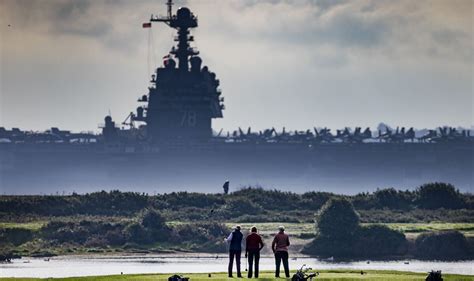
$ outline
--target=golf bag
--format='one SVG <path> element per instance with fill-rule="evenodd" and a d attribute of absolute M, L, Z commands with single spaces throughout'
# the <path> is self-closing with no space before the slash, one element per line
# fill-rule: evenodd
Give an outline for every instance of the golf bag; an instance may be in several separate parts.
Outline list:
<path fill-rule="evenodd" d="M 443 281 L 443 280 L 442 276 L 441 271 L 431 271 L 428 275 L 425 280 L 428 281 Z"/>
<path fill-rule="evenodd" d="M 169 281 L 189 281 L 189 278 L 188 277 L 184 277 L 180 275 L 173 275 L 169 277 L 168 280 Z"/>

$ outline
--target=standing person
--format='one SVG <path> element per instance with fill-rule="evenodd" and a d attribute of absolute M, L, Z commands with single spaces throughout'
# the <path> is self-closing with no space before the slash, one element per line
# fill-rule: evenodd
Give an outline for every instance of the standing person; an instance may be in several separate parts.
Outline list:
<path fill-rule="evenodd" d="M 281 261 L 283 261 L 284 271 L 285 271 L 285 275 L 288 279 L 290 276 L 289 272 L 288 257 L 288 248 L 290 244 L 288 235 L 284 233 L 284 227 L 279 225 L 279 232 L 275 236 L 272 243 L 272 250 L 275 256 L 276 269 L 275 273 L 275 277 L 279 278 L 280 271 L 280 267 Z"/>
<path fill-rule="evenodd" d="M 257 233 L 257 229 L 254 225 L 251 229 L 251 234 L 249 234 L 246 238 L 246 244 L 245 257 L 247 258 L 248 256 L 248 266 L 249 264 L 248 273 L 248 278 L 252 278 L 253 261 L 254 262 L 255 260 L 255 278 L 258 278 L 259 272 L 259 266 L 260 252 L 261 250 L 264 246 L 261 236 Z"/>
<path fill-rule="evenodd" d="M 223 186 L 224 194 L 227 195 L 229 191 L 229 184 L 230 186 L 229 180 L 226 180 Z"/>
<path fill-rule="evenodd" d="M 229 245 L 229 255 L 228 276 L 232 278 L 232 273 L 234 257 L 235 257 L 236 263 L 237 273 L 237 277 L 241 278 L 241 255 L 243 234 L 241 233 L 241 229 L 240 225 L 237 225 L 234 230 L 225 240 Z"/>

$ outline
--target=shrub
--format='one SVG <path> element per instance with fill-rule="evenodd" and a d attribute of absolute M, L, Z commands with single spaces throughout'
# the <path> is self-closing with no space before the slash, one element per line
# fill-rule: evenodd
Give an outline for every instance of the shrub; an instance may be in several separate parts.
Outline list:
<path fill-rule="evenodd" d="M 392 230 L 385 226 L 377 225 L 362 227 L 359 224 L 359 218 L 351 203 L 345 199 L 330 199 L 322 208 L 316 217 L 316 236 L 314 240 L 302 250 L 304 253 L 326 257 L 348 258 L 375 257 L 392 256 L 402 254 L 406 251 L 406 238 L 402 233 Z"/>
<path fill-rule="evenodd" d="M 149 234 L 146 230 L 142 225 L 143 224 L 136 223 L 132 223 L 125 228 L 125 235 L 127 240 L 138 244 L 146 244 L 151 242 L 151 238 Z"/>
<path fill-rule="evenodd" d="M 151 229 L 155 229 L 160 230 L 164 228 L 166 228 L 165 219 L 155 210 L 151 209 L 147 209 L 142 213 L 141 224 L 145 227 Z"/>
<path fill-rule="evenodd" d="M 118 230 L 113 230 L 109 231 L 106 233 L 104 238 L 106 239 L 111 246 L 117 246 L 122 245 L 126 242 L 126 238 L 124 234 L 121 230 L 117 229 Z"/>
<path fill-rule="evenodd" d="M 214 222 L 207 222 L 205 223 L 195 223 L 178 225 L 174 227 L 173 234 L 172 238 L 174 242 L 178 242 L 182 244 L 191 244 L 194 251 L 195 250 L 207 252 L 220 252 L 225 251 L 226 245 L 222 242 L 222 238 L 231 231 L 223 224 L 218 223 Z"/>
<path fill-rule="evenodd" d="M 443 232 L 435 232 L 420 234 L 415 241 L 415 256 L 421 259 L 434 260 L 454 260 L 468 258 L 469 256 L 469 245 L 464 235 L 457 231 L 447 231 Z"/>
<path fill-rule="evenodd" d="M 354 255 L 358 257 L 383 257 L 401 255 L 405 254 L 407 250 L 407 241 L 404 234 L 398 231 L 390 229 L 389 227 L 382 225 L 373 225 L 369 226 L 363 226 L 359 228 L 354 246 Z"/>
<path fill-rule="evenodd" d="M 459 209 L 464 207 L 464 201 L 462 196 L 456 188 L 453 185 L 444 183 L 429 183 L 421 186 L 416 190 L 417 196 L 416 202 L 419 207 L 426 209 L 436 209 L 440 208 L 453 209 Z"/>
<path fill-rule="evenodd" d="M 88 237 L 84 244 L 84 246 L 89 247 L 99 247 L 104 248 L 108 246 L 108 242 L 104 237 L 98 236 L 90 236 L 92 237 Z"/>
<path fill-rule="evenodd" d="M 410 196 L 411 193 L 408 190 L 407 192 L 399 191 L 393 188 L 389 188 L 387 189 L 377 189 L 373 194 L 374 199 L 375 203 L 378 208 L 399 209 L 408 209 L 411 203 Z"/>
<path fill-rule="evenodd" d="M 303 253 L 313 255 L 324 257 L 349 258 L 374 258 L 391 257 L 405 254 L 407 250 L 407 241 L 405 237 L 402 233 L 381 225 L 373 225 L 366 227 L 358 227 L 356 231 L 343 237 L 334 238 L 329 236 L 323 236 L 319 235 L 303 249 Z"/>
<path fill-rule="evenodd" d="M 146 239 L 150 242 L 158 242 L 158 241 L 162 242 L 167 240 L 170 238 L 171 230 L 166 224 L 164 218 L 155 210 L 151 209 L 147 209 L 142 215 L 141 224 L 144 228 L 144 235 L 146 235 Z"/>
<path fill-rule="evenodd" d="M 247 199 L 243 198 L 234 198 L 230 200 L 229 200 L 225 206 L 224 207 L 225 212 L 229 214 L 230 217 L 234 218 L 242 215 L 249 214 L 257 214 L 263 211 L 262 207 L 259 205 Z"/>
<path fill-rule="evenodd" d="M 318 235 L 328 237 L 336 240 L 345 239 L 352 236 L 357 229 L 359 221 L 359 217 L 352 205 L 348 200 L 342 198 L 340 199 L 330 199 L 321 209 L 316 216 L 316 231 Z"/>
<path fill-rule="evenodd" d="M 9 228 L 5 229 L 0 229 L 0 240 L 3 244 L 5 242 L 10 243 L 16 246 L 18 246 L 33 239 L 34 235 L 33 231 L 29 230 L 30 229 L 12 228 Z"/>
<path fill-rule="evenodd" d="M 301 205 L 308 209 L 313 211 L 318 210 L 331 198 L 333 198 L 337 197 L 336 195 L 332 193 L 322 192 L 307 192 L 303 194 L 302 193 L 302 198 Z"/>
<path fill-rule="evenodd" d="M 309 243 L 303 248 L 302 253 L 312 255 L 323 257 L 349 258 L 354 256 L 353 246 L 356 238 L 354 234 L 347 236 L 343 239 L 337 240 L 330 237 L 326 236 L 317 235 L 313 241 Z"/>

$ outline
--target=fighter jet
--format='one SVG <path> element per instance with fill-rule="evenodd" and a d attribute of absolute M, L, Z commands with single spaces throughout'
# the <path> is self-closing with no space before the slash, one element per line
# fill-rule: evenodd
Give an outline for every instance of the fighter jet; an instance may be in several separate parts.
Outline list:
<path fill-rule="evenodd" d="M 335 136 L 330 132 L 331 130 L 325 127 L 325 128 L 318 130 L 315 126 L 314 128 L 315 136 L 314 141 L 318 143 L 329 143 L 334 141 L 335 140 Z"/>

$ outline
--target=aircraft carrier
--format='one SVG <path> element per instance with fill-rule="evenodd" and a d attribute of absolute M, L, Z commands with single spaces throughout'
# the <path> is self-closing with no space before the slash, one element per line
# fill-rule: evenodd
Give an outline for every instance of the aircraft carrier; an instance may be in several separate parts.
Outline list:
<path fill-rule="evenodd" d="M 239 128 L 232 132 L 212 132 L 212 119 L 223 117 L 224 101 L 217 77 L 202 61 L 197 50 L 190 46 L 194 38 L 189 31 L 198 26 L 197 18 L 188 8 L 182 7 L 173 14 L 171 0 L 167 2 L 168 12 L 166 17 L 152 16 L 149 22 L 143 24 L 143 28 L 151 28 L 152 23 L 163 23 L 177 31 L 176 44 L 164 58 L 163 65 L 157 68 L 150 81 L 148 92 L 138 98 L 139 106 L 120 124 L 116 124 L 110 115 L 105 117 L 101 133 L 76 133 L 56 128 L 43 132 L 24 131 L 17 128 L 0 128 L 0 191 L 9 194 L 33 193 L 38 194 L 88 192 L 104 189 L 117 189 L 150 192 L 167 192 L 177 190 L 219 192 L 224 181 L 228 178 L 233 186 L 253 185 L 297 191 L 318 190 L 355 193 L 384 187 L 413 188 L 425 182 L 442 181 L 452 183 L 462 190 L 473 190 L 474 140 L 469 130 L 443 127 L 423 131 L 401 128 L 376 130 L 357 128 L 343 128 L 334 132 L 327 128 L 313 128 L 303 131 L 270 128 L 260 131 Z"/>

